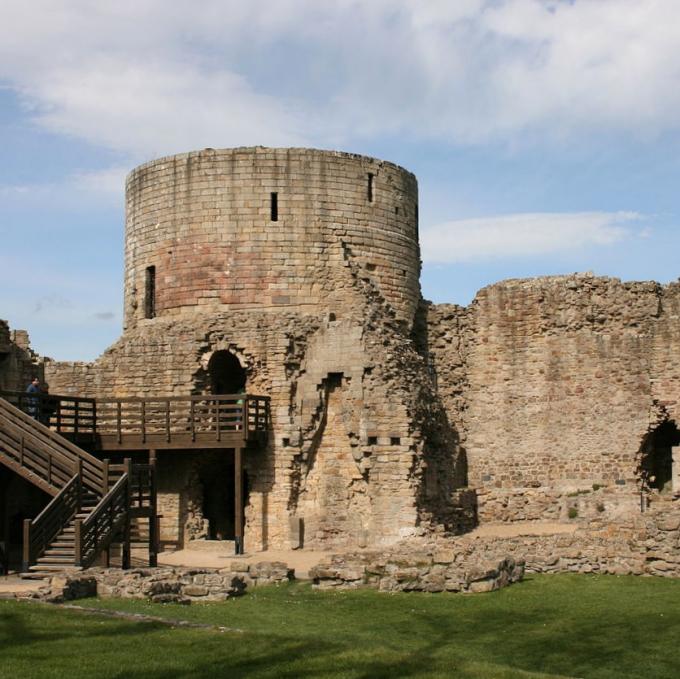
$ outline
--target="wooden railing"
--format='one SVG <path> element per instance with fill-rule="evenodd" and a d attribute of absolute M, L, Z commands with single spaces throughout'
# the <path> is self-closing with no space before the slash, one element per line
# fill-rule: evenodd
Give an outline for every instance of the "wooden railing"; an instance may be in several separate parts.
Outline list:
<path fill-rule="evenodd" d="M 129 479 L 127 474 L 123 474 L 111 489 L 102 499 L 86 519 L 82 520 L 77 519 L 74 524 L 75 532 L 75 565 L 85 568 L 90 566 L 102 549 L 108 546 L 129 520 Z"/>
<path fill-rule="evenodd" d="M 242 435 L 246 440 L 255 434 L 266 434 L 269 422 L 269 399 L 265 397 L 237 394 L 232 395 L 207 396 L 97 399 L 97 411 L 96 430 L 99 437 L 114 438 L 119 444 L 130 438 L 139 439 L 141 443 L 171 444 L 177 442 L 221 441 L 234 434 Z"/>
<path fill-rule="evenodd" d="M 26 519 L 24 523 L 23 550 L 23 571 L 27 571 L 30 565 L 34 564 L 37 558 L 42 555 L 52 542 L 74 517 L 80 507 L 81 499 L 81 486 L 79 474 L 75 474 L 71 479 L 34 520 Z"/>
<path fill-rule="evenodd" d="M 268 431 L 270 415 L 269 398 L 243 394 L 206 396 L 198 395 L 183 397 L 134 397 L 114 399 L 98 399 L 59 395 L 3 391 L 0 395 L 25 414 L 75 443 L 98 445 L 112 442 L 120 447 L 140 445 L 177 447 L 183 445 L 218 444 L 240 438 L 246 441 L 255 439 L 264 440 Z"/>
<path fill-rule="evenodd" d="M 0 454 L 5 464 L 30 480 L 51 495 L 55 495 L 69 483 L 75 473 L 81 472 L 82 486 L 98 494 L 104 493 L 103 482 L 103 463 L 27 414 L 0 398 Z"/>
<path fill-rule="evenodd" d="M 130 510 L 147 509 L 155 505 L 155 464 L 135 463 L 131 464 L 108 464 L 110 484 L 115 484 L 124 474 L 128 474 L 129 482 Z"/>
<path fill-rule="evenodd" d="M 75 440 L 94 440 L 96 429 L 96 401 L 92 398 L 77 397 L 68 395 L 55 395 L 38 392 L 33 393 L 14 391 L 1 391 L 0 396 L 26 414 L 57 432 L 66 435 Z"/>

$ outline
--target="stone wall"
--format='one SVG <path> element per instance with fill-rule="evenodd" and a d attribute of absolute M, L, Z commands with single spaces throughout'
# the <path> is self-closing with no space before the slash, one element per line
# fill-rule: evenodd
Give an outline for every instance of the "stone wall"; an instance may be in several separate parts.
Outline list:
<path fill-rule="evenodd" d="M 606 518 L 581 524 L 576 532 L 547 535 L 528 535 L 516 537 L 481 536 L 460 538 L 455 544 L 462 558 L 475 558 L 486 560 L 511 557 L 525 559 L 527 572 L 548 573 L 564 572 L 647 575 L 670 577 L 680 577 L 680 510 L 669 503 L 665 503 L 653 511 L 616 519 Z"/>
<path fill-rule="evenodd" d="M 139 166 L 127 177 L 127 194 L 125 302 L 127 328 L 144 321 L 147 267 L 155 267 L 156 315 L 160 317 L 195 311 L 214 312 L 229 310 L 279 308 L 335 311 L 344 294 L 335 274 L 345 265 L 341 243 L 350 247 L 366 273 L 374 280 L 401 318 L 410 324 L 419 298 L 419 253 L 417 227 L 417 184 L 414 176 L 396 165 L 358 155 L 305 149 L 269 149 L 260 147 L 201 151 L 164 158 Z M 276 193 L 277 215 L 273 220 L 271 200 Z"/>
<path fill-rule="evenodd" d="M 678 284 L 664 286 L 654 283 L 623 283 L 617 279 L 575 275 L 571 276 L 505 281 L 481 290 L 468 308 L 434 304 L 428 308 L 428 348 L 449 420 L 460 434 L 467 456 L 469 484 L 478 490 L 480 520 L 531 520 L 562 517 L 567 509 L 570 494 L 606 485 L 623 506 L 639 513 L 640 492 L 649 492 L 641 469 L 643 440 L 664 420 L 677 420 L 680 366 L 680 336 Z"/>
<path fill-rule="evenodd" d="M 244 464 L 249 483 L 245 539 L 249 549 L 292 546 L 327 547 L 388 544 L 422 532 L 435 523 L 460 525 L 460 513 L 453 512 L 451 499 L 464 482 L 456 432 L 451 428 L 411 332 L 420 297 L 415 178 L 395 165 L 346 154 L 299 150 L 236 149 L 184 155 L 144 165 L 129 176 L 126 263 L 127 327 L 121 339 L 92 364 L 48 363 L 47 372 L 53 391 L 103 397 L 198 394 L 210 392 L 209 361 L 216 351 L 230 351 L 247 371 L 247 392 L 271 397 L 272 427 L 266 449 L 248 450 Z M 206 534 L 199 506 L 201 490 L 182 456 L 159 452 L 159 500 L 163 517 L 162 540 L 181 542 Z M 139 295 L 147 266 L 156 266 L 157 317 L 145 319 Z M 268 203 L 271 192 L 278 192 L 279 220 L 271 223 Z M 369 174 L 373 194 L 366 193 Z"/>
<path fill-rule="evenodd" d="M 294 579 L 294 571 L 281 562 L 261 562 L 253 564 L 234 562 L 230 568 L 217 569 L 170 567 L 146 568 L 134 568 L 130 570 L 93 568 L 82 571 L 70 571 L 58 572 L 50 578 L 47 583 L 35 591 L 22 595 L 58 603 L 90 597 L 148 600 L 154 603 L 183 603 L 224 601 L 243 594 L 247 587 L 286 583 Z"/>
<path fill-rule="evenodd" d="M 43 371 L 42 360 L 32 351 L 28 334 L 25 330 L 11 330 L 7 321 L 0 319 L 0 390 L 17 391 L 24 391 L 32 378 L 36 376 L 43 381 Z"/>
<path fill-rule="evenodd" d="M 423 546 L 419 549 L 410 544 L 400 545 L 400 549 L 387 552 L 361 552 L 333 555 L 327 561 L 312 568 L 309 574 L 315 585 L 323 589 L 337 588 L 350 589 L 366 587 L 388 592 L 446 592 L 479 593 L 493 591 L 522 580 L 524 573 L 524 563 L 522 559 L 492 557 L 482 560 L 478 555 L 456 549 L 455 543 L 441 546 Z"/>

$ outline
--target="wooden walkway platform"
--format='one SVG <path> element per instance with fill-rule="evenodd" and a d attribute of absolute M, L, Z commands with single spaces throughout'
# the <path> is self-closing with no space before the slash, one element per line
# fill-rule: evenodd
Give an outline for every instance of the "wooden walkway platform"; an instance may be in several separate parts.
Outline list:
<path fill-rule="evenodd" d="M 89 398 L 69 395 L 33 394 L 22 392 L 0 392 L 0 396 L 70 441 L 98 452 L 174 449 L 241 448 L 265 444 L 269 427 L 269 398 L 247 394 L 174 397 Z"/>

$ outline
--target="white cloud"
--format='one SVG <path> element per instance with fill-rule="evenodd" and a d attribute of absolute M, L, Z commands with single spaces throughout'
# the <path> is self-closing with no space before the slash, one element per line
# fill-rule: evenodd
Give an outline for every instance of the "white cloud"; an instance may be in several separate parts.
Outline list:
<path fill-rule="evenodd" d="M 632 237 L 635 233 L 630 224 L 641 219 L 641 215 L 629 212 L 583 212 L 579 213 L 531 213 L 452 221 L 437 225 L 423 231 L 421 238 L 422 258 L 428 263 L 466 262 L 552 255 L 588 248 L 608 246 Z"/>
<path fill-rule="evenodd" d="M 57 205 L 76 204 L 81 203 L 90 204 L 90 201 L 100 205 L 104 202 L 119 207 L 124 199 L 125 179 L 130 167 L 115 166 L 98 170 L 76 172 L 63 178 L 59 181 L 17 185 L 0 185 L 0 195 L 4 200 L 5 205 L 36 205 L 37 203 Z M 7 223 L 5 228 L 11 228 Z M 0 225 L 1 231 L 4 225 Z"/>
<path fill-rule="evenodd" d="M 69 186 L 77 190 L 81 191 L 105 194 L 113 194 L 116 198 L 120 198 L 124 195 L 125 177 L 129 171 L 129 167 L 114 166 L 100 170 L 96 170 L 84 172 L 78 172 L 68 177 L 65 183 Z"/>
<path fill-rule="evenodd" d="M 331 4 L 308 0 L 205 0 L 199 5 L 179 0 L 171 5 L 161 0 L 120 1 L 44 0 L 22 3 L 0 0 L 0 79 L 22 95 L 29 115 L 41 126 L 141 158 L 200 147 L 248 144 L 292 145 L 297 144 L 346 145 L 369 135 L 396 134 L 463 143 L 542 136 L 563 138 L 604 129 L 644 136 L 678 128 L 680 101 L 680 4 L 675 0 L 437 0 L 415 4 L 409 0 L 337 0 Z"/>

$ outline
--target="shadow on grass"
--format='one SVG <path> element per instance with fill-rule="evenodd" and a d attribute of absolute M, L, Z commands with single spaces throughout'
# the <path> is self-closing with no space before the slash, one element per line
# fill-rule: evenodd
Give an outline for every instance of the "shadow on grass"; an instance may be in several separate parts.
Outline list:
<path fill-rule="evenodd" d="M 365 593 L 324 595 L 300 589 L 263 591 L 254 600 L 189 610 L 162 609 L 172 616 L 206 622 L 248 627 L 253 631 L 239 634 L 171 627 L 157 623 L 112 620 L 52 609 L 39 614 L 10 607 L 0 612 L 0 641 L 4 653 L 20 653 L 31 670 L 22 677 L 43 675 L 35 657 L 56 651 L 65 663 L 69 652 L 97 654 L 97 670 L 76 675 L 138 679 L 234 677 L 284 678 L 321 676 L 360 679 L 391 677 L 449 676 L 462 678 L 535 676 L 541 674 L 600 679 L 635 677 L 676 679 L 680 671 L 675 655 L 680 638 L 680 588 L 664 583 L 586 579 L 531 580 L 506 591 L 471 597 L 439 595 L 394 595 Z M 40 610 L 25 603 L 25 609 Z"/>

